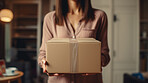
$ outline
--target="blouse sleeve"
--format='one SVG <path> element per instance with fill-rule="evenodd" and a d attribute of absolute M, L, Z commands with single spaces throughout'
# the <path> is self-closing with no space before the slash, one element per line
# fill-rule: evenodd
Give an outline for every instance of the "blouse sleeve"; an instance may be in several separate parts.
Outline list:
<path fill-rule="evenodd" d="M 52 35 L 49 27 L 51 26 L 51 21 L 48 15 L 46 15 L 44 19 L 43 27 L 43 31 L 42 42 L 39 53 L 38 58 L 38 63 L 40 66 L 41 68 L 42 66 L 42 60 L 45 59 L 46 59 L 46 42 L 52 38 Z"/>
<path fill-rule="evenodd" d="M 97 38 L 100 42 L 101 40 L 101 65 L 104 67 L 108 64 L 110 60 L 109 51 L 108 45 L 107 34 L 107 30 L 108 24 L 107 15 L 104 13 L 106 12 L 104 12 L 101 17 L 100 23 L 101 22 L 97 32 Z"/>

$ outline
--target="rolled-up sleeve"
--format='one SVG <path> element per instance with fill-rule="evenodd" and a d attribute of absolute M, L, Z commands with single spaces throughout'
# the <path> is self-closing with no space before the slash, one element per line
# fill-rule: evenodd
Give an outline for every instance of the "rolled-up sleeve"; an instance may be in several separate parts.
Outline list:
<path fill-rule="evenodd" d="M 40 62 L 44 59 L 46 59 L 46 42 L 52 38 L 52 34 L 50 29 L 51 25 L 51 20 L 48 14 L 44 17 L 43 29 L 42 42 L 39 53 L 38 58 L 38 63 L 40 66 L 41 68 L 42 66 L 42 62 Z"/>
<path fill-rule="evenodd" d="M 109 62 L 110 61 L 109 50 L 107 37 L 107 33 L 108 23 L 107 16 L 104 11 L 102 15 L 101 13 L 101 19 L 99 24 L 100 24 L 98 29 L 97 32 L 98 30 L 97 34 L 97 38 L 100 42 L 101 40 L 101 63 L 103 67 L 107 65 Z"/>

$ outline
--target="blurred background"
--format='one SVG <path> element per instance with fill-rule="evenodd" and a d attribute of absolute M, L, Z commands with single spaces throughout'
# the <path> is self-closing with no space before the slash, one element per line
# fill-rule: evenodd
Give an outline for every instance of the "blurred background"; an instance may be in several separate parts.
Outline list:
<path fill-rule="evenodd" d="M 99 9 L 103 10 L 107 13 L 108 19 L 108 40 L 110 51 L 111 62 L 107 67 L 103 68 L 103 79 L 104 83 L 148 83 L 148 82 L 139 78 L 136 78 L 132 75 L 134 74 L 146 72 L 148 71 L 148 10 L 148 0 L 91 0 L 93 7 Z M 42 70 L 37 63 L 37 59 L 41 42 L 42 33 L 42 29 L 43 19 L 46 14 L 51 11 L 55 10 L 55 0 L 0 0 L 0 19 L 1 17 L 0 26 L 0 59 L 5 59 L 7 67 L 11 66 L 15 66 L 21 71 L 23 71 L 24 75 L 22 78 L 23 83 L 46 83 L 47 78 L 46 74 L 42 74 Z M 10 19 L 2 19 L 3 15 L 4 17 L 8 16 Z M 129 82 L 126 80 L 134 80 L 134 82 Z M 3 10 L 8 9 L 10 10 Z"/>

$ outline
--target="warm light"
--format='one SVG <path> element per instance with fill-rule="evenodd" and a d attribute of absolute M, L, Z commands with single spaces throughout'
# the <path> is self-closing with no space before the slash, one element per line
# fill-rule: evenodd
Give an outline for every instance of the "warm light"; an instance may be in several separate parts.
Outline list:
<path fill-rule="evenodd" d="M 13 18 L 13 14 L 11 10 L 7 9 L 2 9 L 0 12 L 0 20 L 4 22 L 10 22 Z"/>

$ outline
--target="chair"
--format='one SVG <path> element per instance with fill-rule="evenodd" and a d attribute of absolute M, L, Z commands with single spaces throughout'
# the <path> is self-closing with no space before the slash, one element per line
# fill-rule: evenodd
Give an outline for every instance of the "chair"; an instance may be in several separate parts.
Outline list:
<path fill-rule="evenodd" d="M 144 80 L 142 80 L 133 76 L 126 73 L 124 75 L 124 83 L 148 83 L 148 81 Z"/>

